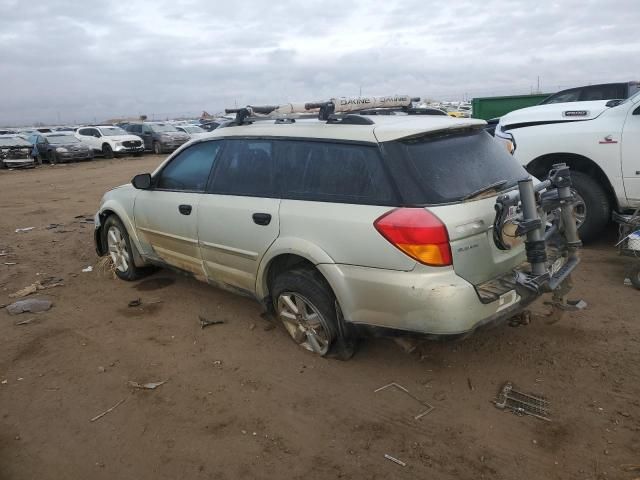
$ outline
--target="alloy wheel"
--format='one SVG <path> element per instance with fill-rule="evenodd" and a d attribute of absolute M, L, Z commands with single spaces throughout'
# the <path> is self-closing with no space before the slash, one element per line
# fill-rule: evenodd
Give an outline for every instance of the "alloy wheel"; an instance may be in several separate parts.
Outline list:
<path fill-rule="evenodd" d="M 120 229 L 116 226 L 111 226 L 107 233 L 107 238 L 108 250 L 114 265 L 117 270 L 124 273 L 129 269 L 130 256 L 127 247 L 126 241 Z"/>
<path fill-rule="evenodd" d="M 316 307 L 307 299 L 298 293 L 288 292 L 284 292 L 278 297 L 277 306 L 277 312 L 280 319 L 294 341 L 304 348 L 320 355 L 325 355 L 328 351 L 332 340 L 329 329 L 327 328 L 326 321 Z"/>
<path fill-rule="evenodd" d="M 579 228 L 585 221 L 587 216 L 587 212 L 586 203 L 582 196 L 574 189 L 571 190 L 576 199 L 576 203 L 574 205 L 574 213 L 576 220 L 576 224 Z"/>

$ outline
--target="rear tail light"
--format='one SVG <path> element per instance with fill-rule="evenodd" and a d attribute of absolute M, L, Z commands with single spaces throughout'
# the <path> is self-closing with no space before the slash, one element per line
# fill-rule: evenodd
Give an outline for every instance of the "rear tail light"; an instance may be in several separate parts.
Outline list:
<path fill-rule="evenodd" d="M 398 249 L 422 264 L 433 266 L 445 266 L 452 265 L 452 257 L 448 234 L 446 227 L 435 215 L 423 208 L 399 208 L 386 213 L 377 219 L 374 223 L 376 230 Z"/>

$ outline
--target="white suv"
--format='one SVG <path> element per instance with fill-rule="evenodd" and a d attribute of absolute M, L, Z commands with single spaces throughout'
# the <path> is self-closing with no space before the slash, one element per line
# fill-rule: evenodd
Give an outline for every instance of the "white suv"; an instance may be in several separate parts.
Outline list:
<path fill-rule="evenodd" d="M 96 152 L 102 153 L 107 158 L 111 158 L 115 155 L 123 155 L 128 154 L 141 155 L 144 151 L 144 144 L 141 138 L 135 135 L 130 134 L 121 128 L 116 126 L 93 126 L 78 128 L 74 135 L 85 144 L 90 147 Z"/>
<path fill-rule="evenodd" d="M 437 116 L 326 115 L 320 120 L 298 120 L 288 117 L 258 121 L 253 108 L 240 110 L 235 125 L 213 131 L 209 138 L 191 141 L 171 155 L 151 174 L 139 174 L 130 184 L 105 193 L 95 218 L 95 239 L 98 255 L 110 254 L 120 279 L 137 280 L 147 265 L 170 265 L 210 284 L 255 298 L 276 313 L 293 339 L 303 347 L 321 355 L 327 354 L 334 343 L 343 347 L 355 331 L 378 330 L 442 336 L 467 334 L 482 325 L 512 317 L 545 291 L 562 284 L 577 263 L 573 250 L 545 256 L 545 221 L 527 216 L 519 227 L 508 232 L 510 246 L 500 240 L 505 224 L 514 219 L 520 192 L 529 187 L 524 215 L 537 212 L 533 191 L 552 185 L 548 182 L 535 186 L 526 171 L 484 130 L 485 121 Z M 549 190 L 544 201 L 560 210 L 557 196 Z M 575 231 L 575 220 L 555 232 Z M 527 234 L 527 252 L 518 237 Z M 580 244 L 575 238 L 567 243 L 572 248 Z M 570 181 L 566 171 L 558 179 Z M 496 200 L 502 213 L 496 218 Z"/>

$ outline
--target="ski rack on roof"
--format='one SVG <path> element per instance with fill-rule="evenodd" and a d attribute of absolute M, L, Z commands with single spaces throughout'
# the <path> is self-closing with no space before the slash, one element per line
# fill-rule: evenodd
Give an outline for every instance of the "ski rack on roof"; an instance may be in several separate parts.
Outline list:
<path fill-rule="evenodd" d="M 367 111 L 395 110 L 409 113 L 413 110 L 412 106 L 413 102 L 419 102 L 420 98 L 403 95 L 393 95 L 395 96 L 343 97 L 332 98 L 327 101 L 299 103 L 289 103 L 278 105 L 247 106 L 242 108 L 225 109 L 226 114 L 236 114 L 235 124 L 240 125 L 259 120 L 275 120 L 279 123 L 293 123 L 295 119 L 314 118 L 332 123 L 371 124 L 371 121 L 362 117 L 346 119 L 349 114 Z"/>

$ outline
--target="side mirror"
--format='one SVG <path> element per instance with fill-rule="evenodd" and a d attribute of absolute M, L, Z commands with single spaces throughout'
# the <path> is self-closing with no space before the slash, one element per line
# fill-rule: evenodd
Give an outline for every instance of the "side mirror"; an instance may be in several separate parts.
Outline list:
<path fill-rule="evenodd" d="M 148 172 L 143 174 L 139 174 L 134 177 L 131 182 L 134 188 L 144 190 L 150 189 L 152 177 Z"/>

